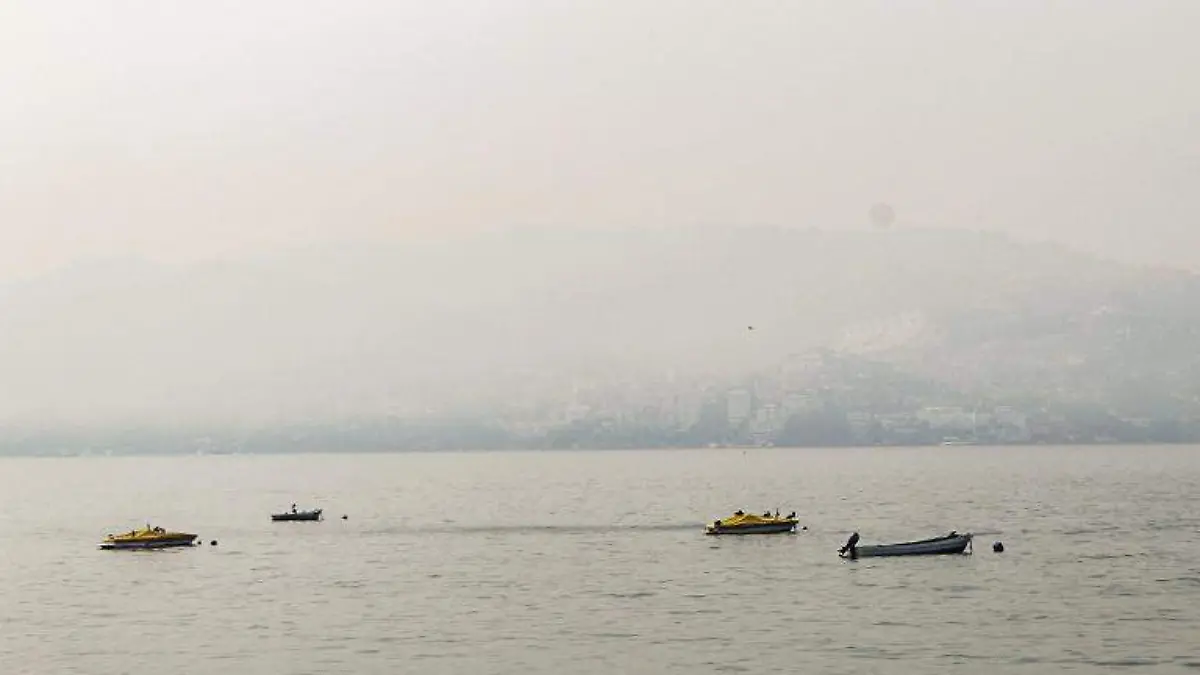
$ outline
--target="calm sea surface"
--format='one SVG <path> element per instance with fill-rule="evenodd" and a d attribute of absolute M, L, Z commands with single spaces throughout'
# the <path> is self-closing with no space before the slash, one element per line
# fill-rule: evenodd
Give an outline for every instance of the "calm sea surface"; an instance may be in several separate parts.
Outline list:
<path fill-rule="evenodd" d="M 29 459 L 0 459 L 0 673 L 111 675 L 146 671 L 182 674 L 487 673 L 908 673 L 1197 672 L 1200 668 L 1200 448 L 966 448 L 921 449 L 601 452 Z M 978 533 L 973 556 L 841 561 L 834 552 L 856 528 L 865 543 L 931 536 L 953 529 Z M 797 510 L 809 529 L 793 536 L 709 538 L 701 525 L 738 508 Z M 94 546 L 105 533 L 130 529 L 147 522 L 201 534 L 204 547 L 152 552 L 106 552 Z M 326 522 L 271 524 L 268 514 L 296 503 L 326 508 Z M 1005 554 L 990 551 L 994 540 L 1005 542 Z"/>

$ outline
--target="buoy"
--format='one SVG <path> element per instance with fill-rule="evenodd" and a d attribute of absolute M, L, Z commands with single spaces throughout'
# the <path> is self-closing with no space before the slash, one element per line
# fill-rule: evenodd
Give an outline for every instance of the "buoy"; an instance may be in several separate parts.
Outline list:
<path fill-rule="evenodd" d="M 218 544 L 217 540 L 212 540 L 210 543 L 211 546 L 217 546 Z"/>
<path fill-rule="evenodd" d="M 348 515 L 343 515 L 342 518 L 344 520 L 348 520 Z"/>
<path fill-rule="evenodd" d="M 996 553 L 1000 553 L 1004 551 L 1004 546 L 1001 542 L 997 541 L 992 545 L 992 550 Z"/>

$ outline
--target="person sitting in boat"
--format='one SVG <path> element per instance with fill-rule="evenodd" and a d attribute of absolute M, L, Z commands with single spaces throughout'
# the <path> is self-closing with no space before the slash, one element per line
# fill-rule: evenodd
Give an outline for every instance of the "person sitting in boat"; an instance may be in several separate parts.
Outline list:
<path fill-rule="evenodd" d="M 768 510 L 763 513 L 763 518 L 771 518 L 772 514 L 770 510 Z"/>
<path fill-rule="evenodd" d="M 793 511 L 786 517 L 789 519 L 795 519 L 797 515 L 795 511 Z"/>
<path fill-rule="evenodd" d="M 297 513 L 297 507 L 295 503 L 294 502 L 291 506 L 291 513 L 293 513 L 293 514 Z"/>
<path fill-rule="evenodd" d="M 736 516 L 741 516 L 745 515 L 744 511 L 740 509 L 739 509 L 733 514 Z"/>

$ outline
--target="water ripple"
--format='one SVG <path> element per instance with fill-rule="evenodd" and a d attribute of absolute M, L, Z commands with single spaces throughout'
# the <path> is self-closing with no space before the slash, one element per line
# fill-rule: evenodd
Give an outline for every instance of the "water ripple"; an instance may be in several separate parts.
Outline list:
<path fill-rule="evenodd" d="M 0 673 L 118 675 L 136 664 L 196 675 L 413 672 L 497 675 L 744 672 L 900 673 L 1023 672 L 1200 669 L 1194 642 L 1200 631 L 1200 539 L 1196 516 L 1200 453 L 1158 448 L 1044 448 L 975 452 L 939 449 L 804 451 L 762 450 L 750 462 L 740 453 L 520 453 L 75 460 L 0 460 L 0 541 L 25 543 L 0 549 Z M 1003 540 L 1008 552 L 997 556 L 981 545 L 971 557 L 841 561 L 834 552 L 851 530 L 874 542 L 925 536 L 950 529 Z M 202 532 L 221 546 L 124 555 L 92 549 L 99 535 L 146 520 Z M 792 537 L 705 538 L 703 522 L 748 505 L 798 511 L 810 529 Z M 304 500 L 351 518 L 279 527 L 265 517 L 280 504 Z"/>

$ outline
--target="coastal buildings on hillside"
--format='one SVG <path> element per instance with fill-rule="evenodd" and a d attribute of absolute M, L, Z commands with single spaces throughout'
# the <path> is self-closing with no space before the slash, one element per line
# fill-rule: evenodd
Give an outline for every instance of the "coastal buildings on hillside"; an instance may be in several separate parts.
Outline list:
<path fill-rule="evenodd" d="M 538 408 L 546 414 L 536 417 L 516 415 L 513 406 L 491 411 L 491 421 L 532 440 L 571 445 L 603 444 L 605 439 L 644 439 L 643 446 L 658 443 L 673 445 L 907 445 L 939 443 L 948 440 L 986 444 L 1170 441 L 1200 431 L 1198 419 L 1127 417 L 1101 403 L 1061 405 L 1025 392 L 985 396 L 961 392 L 904 375 L 888 365 L 818 353 L 792 356 L 775 370 L 741 378 L 697 377 L 690 379 L 674 376 L 657 380 L 576 382 L 570 399 Z"/>
<path fill-rule="evenodd" d="M 891 446 L 954 443 L 998 444 L 1051 444 L 1200 442 L 1200 403 L 1177 395 L 1172 409 L 1129 412 L 1089 391 L 1087 396 L 1058 391 L 964 392 L 908 375 L 889 365 L 824 353 L 791 357 L 778 367 L 739 377 L 716 373 L 686 376 L 678 372 L 557 376 L 543 372 L 483 383 L 454 404 L 430 402 L 420 407 L 346 405 L 337 416 L 234 426 L 150 427 L 138 429 L 35 429 L 0 426 L 0 454 L 74 454 L 191 453 L 408 450 L 703 447 L 708 446 Z"/>

